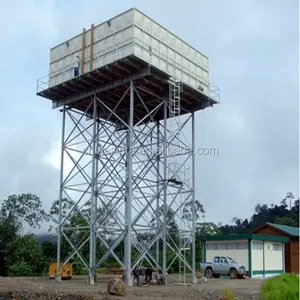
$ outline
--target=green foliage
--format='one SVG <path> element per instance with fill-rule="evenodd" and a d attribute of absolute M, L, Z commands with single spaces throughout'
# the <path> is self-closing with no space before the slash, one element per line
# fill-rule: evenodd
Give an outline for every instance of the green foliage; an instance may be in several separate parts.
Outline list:
<path fill-rule="evenodd" d="M 0 251 L 7 251 L 6 263 L 10 276 L 30 276 L 39 275 L 48 269 L 47 262 L 56 261 L 56 243 L 45 241 L 40 248 L 34 236 L 27 235 L 22 237 L 17 236 L 18 230 L 26 224 L 34 228 L 39 228 L 42 221 L 50 220 L 57 225 L 59 206 L 59 201 L 54 201 L 48 215 L 42 208 L 42 203 L 38 196 L 31 194 L 23 194 L 19 195 L 12 195 L 3 201 L 0 211 Z M 251 219 L 245 219 L 233 218 L 233 225 L 216 225 L 210 222 L 200 222 L 201 215 L 205 213 L 204 209 L 200 202 L 196 200 L 196 236 L 225 234 L 250 232 L 255 228 L 267 222 L 299 227 L 299 198 L 292 203 L 294 197 L 292 193 L 287 193 L 286 197 L 277 205 L 257 205 Z M 89 202 L 81 209 L 82 214 L 76 212 L 76 207 L 63 225 L 67 227 L 87 226 L 90 215 Z M 178 225 L 175 219 L 175 211 L 168 208 L 167 213 L 168 242 L 175 249 L 179 244 L 179 238 Z M 107 207 L 98 209 L 97 213 L 98 225 L 113 227 L 116 223 L 113 209 Z M 88 238 L 89 230 L 65 230 L 66 237 L 74 244 L 78 246 Z M 79 258 L 76 256 L 69 262 L 73 263 L 73 274 L 83 275 L 88 273 Z M 192 210 L 192 201 L 187 201 L 179 213 L 186 221 L 191 222 Z M 62 236 L 61 255 L 62 260 L 66 259 L 73 250 L 67 240 Z M 63 199 L 62 204 L 63 209 L 62 216 L 63 220 L 74 207 L 74 203 L 67 199 Z M 139 233 L 138 238 L 140 244 L 147 244 L 154 238 L 154 234 L 144 233 Z M 110 255 L 100 267 L 119 267 L 114 257 Z M 100 259 L 107 250 L 101 243 L 97 243 L 96 260 Z M 122 261 L 124 249 L 123 240 L 113 251 Z M 89 243 L 87 242 L 80 250 L 81 254 L 88 260 L 89 256 Z M 200 243 L 196 243 L 196 260 L 197 266 L 201 259 L 202 251 Z M 176 258 L 168 273 L 179 272 L 179 262 Z M 102 232 L 101 236 L 111 246 L 114 242 L 106 232 Z M 172 261 L 176 255 L 167 247 L 167 254 L 168 263 Z M 133 261 L 139 256 L 140 252 L 133 248 L 131 257 Z M 192 259 L 190 251 L 186 251 L 186 259 L 191 265 Z M 156 227 L 156 215 L 152 215 L 151 226 Z M 163 207 L 159 208 L 159 217 L 162 222 Z M 155 242 L 150 250 L 155 257 Z M 162 250 L 158 261 L 162 264 Z M 143 260 L 143 265 L 148 266 L 147 260 Z M 285 300 L 294 298 L 281 298 Z M 159 227 L 163 226 L 159 222 Z M 108 218 L 104 219 L 109 214 Z"/>
<path fill-rule="evenodd" d="M 56 258 L 57 252 L 57 248 L 56 244 L 48 241 L 45 241 L 42 245 L 42 251 L 47 262 L 51 262 L 55 260 Z"/>
<path fill-rule="evenodd" d="M 193 202 L 194 201 L 190 200 L 183 205 L 183 209 L 182 210 L 183 214 L 182 218 L 188 220 L 188 221 L 192 221 L 193 211 Z M 202 214 L 206 213 L 205 212 L 203 205 L 198 201 L 200 200 L 195 200 L 195 216 L 197 221 L 200 217 L 200 213 Z"/>
<path fill-rule="evenodd" d="M 18 227 L 17 226 L 15 222 L 13 217 L 11 215 L 6 218 L 4 218 L 0 219 L 0 251 L 6 251 L 10 245 L 15 239 L 17 236 Z"/>
<path fill-rule="evenodd" d="M 265 281 L 261 288 L 260 296 L 261 300 L 299 300 L 299 277 L 295 274 L 284 274 L 282 275 L 276 276 Z"/>
<path fill-rule="evenodd" d="M 85 270 L 83 267 L 83 266 L 82 262 L 78 256 L 77 255 L 72 265 L 73 274 L 76 275 L 86 275 L 88 272 L 88 270 Z"/>
<path fill-rule="evenodd" d="M 167 230 L 170 232 L 177 233 L 178 231 L 178 226 L 175 219 L 175 212 L 169 207 L 167 207 L 166 212 L 166 216 Z M 158 219 L 161 220 L 157 222 L 159 222 L 157 226 L 161 228 L 160 230 L 162 230 L 164 213 L 164 206 L 161 206 L 158 211 Z M 157 217 L 156 214 L 153 214 L 153 215 L 150 222 L 151 226 L 155 227 L 156 225 L 156 221 Z"/>
<path fill-rule="evenodd" d="M 13 265 L 15 270 L 23 270 L 24 272 L 30 270 L 26 266 L 30 266 L 32 272 L 31 273 L 32 276 L 39 275 L 43 274 L 47 266 L 45 258 L 41 248 L 40 248 L 36 239 L 31 235 L 25 235 L 27 236 L 18 237 L 13 241 L 8 249 L 8 254 L 6 258 L 6 262 L 10 269 Z"/>
<path fill-rule="evenodd" d="M 81 213 L 78 213 L 78 211 L 74 206 L 76 203 L 66 198 L 62 198 L 62 219 L 65 220 L 64 227 L 66 228 L 71 227 L 73 228 L 85 226 L 89 226 L 88 222 L 86 221 L 90 219 L 91 212 L 89 207 L 90 203 L 88 201 L 81 210 Z M 98 224 L 104 226 L 112 227 L 116 224 L 114 217 L 114 209 L 110 207 L 104 207 L 106 208 L 99 207 L 97 211 L 96 219 L 98 220 Z M 88 237 L 89 232 L 86 230 L 80 230 L 72 230 L 66 231 L 66 235 L 69 240 L 74 245 L 81 245 Z M 58 225 L 59 203 L 58 199 L 53 202 L 48 216 L 51 221 L 57 225 Z M 63 261 L 73 250 L 69 243 L 63 235 L 61 243 L 61 257 Z M 104 246 L 97 242 L 97 255 L 96 260 L 100 259 L 103 254 L 105 250 Z M 83 257 L 88 258 L 89 254 L 89 244 L 87 241 L 83 247 L 82 247 L 80 252 L 82 253 Z M 104 239 L 107 232 L 102 230 L 101 234 Z M 52 226 L 49 227 L 49 232 L 53 230 Z M 69 215 L 68 214 L 73 208 L 73 212 Z M 108 214 L 110 214 L 108 218 L 104 219 Z"/>
<path fill-rule="evenodd" d="M 19 277 L 26 276 L 32 276 L 33 272 L 32 269 L 29 264 L 23 261 L 19 261 L 21 262 L 16 262 L 16 263 L 10 266 L 9 265 L 8 271 L 8 275 L 11 276 Z"/>
<path fill-rule="evenodd" d="M 295 215 L 294 217 L 288 216 L 284 216 L 282 217 L 277 217 L 274 221 L 275 224 L 288 225 L 286 226 L 297 227 L 298 225 L 298 221 Z"/>
<path fill-rule="evenodd" d="M 36 228 L 40 228 L 40 223 L 45 220 L 47 220 L 47 215 L 42 208 L 42 203 L 39 197 L 30 193 L 25 194 L 17 195 L 11 195 L 3 201 L 1 208 L 1 215 L 4 219 L 10 216 L 14 218 L 15 222 L 17 222 L 18 226 L 23 230 L 24 225 L 27 224 L 31 227 Z"/>
<path fill-rule="evenodd" d="M 73 214 L 68 218 L 66 226 L 74 227 L 75 226 L 89 226 L 86 220 L 90 219 L 91 212 L 89 207 L 91 203 L 87 202 L 81 210 L 82 214 L 77 213 Z M 114 211 L 111 207 L 107 207 L 103 208 L 99 207 L 97 211 L 95 218 L 99 220 L 102 225 L 108 226 L 112 226 L 116 223 L 113 217 Z M 59 204 L 59 200 L 57 200 L 52 203 L 48 218 L 56 224 L 58 224 Z M 69 211 L 74 207 L 75 203 L 67 198 L 62 198 L 62 219 L 65 219 L 67 216 Z M 103 218 L 109 210 L 110 212 L 110 217 L 104 220 Z M 50 227 L 49 230 L 50 231 L 54 228 Z M 74 211 L 78 211 L 75 208 Z"/>
<path fill-rule="evenodd" d="M 294 199 L 293 193 L 288 192 L 285 197 L 280 203 L 280 205 L 271 204 L 269 207 L 267 204 L 257 204 L 255 207 L 255 211 L 253 215 L 250 220 L 247 219 L 243 220 L 234 216 L 233 221 L 232 219 L 233 225 L 223 225 L 219 222 L 218 226 L 223 235 L 235 233 L 246 233 L 253 232 L 254 229 L 268 222 L 278 224 L 299 227 L 299 198 L 292 203 Z"/>
<path fill-rule="evenodd" d="M 196 234 L 198 236 L 205 236 L 220 235 L 221 233 L 221 231 L 218 226 L 211 222 L 205 222 L 201 223 L 197 223 L 196 226 L 197 226 L 196 231 L 197 229 Z"/>

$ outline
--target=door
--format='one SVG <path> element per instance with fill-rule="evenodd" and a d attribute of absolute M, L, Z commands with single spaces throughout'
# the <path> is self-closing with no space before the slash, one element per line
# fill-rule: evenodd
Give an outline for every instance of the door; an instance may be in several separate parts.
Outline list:
<path fill-rule="evenodd" d="M 213 263 L 212 261 L 213 267 L 212 265 L 213 269 L 213 272 L 216 274 L 220 274 L 221 271 L 220 258 L 221 257 L 217 256 L 214 259 Z"/>
<path fill-rule="evenodd" d="M 220 260 L 220 267 L 221 273 L 219 273 L 224 275 L 229 274 L 229 267 L 228 262 L 226 258 L 227 257 L 221 257 Z"/>
<path fill-rule="evenodd" d="M 290 248 L 291 246 L 291 257 L 290 259 L 291 263 L 291 272 L 294 273 L 299 274 L 299 244 L 295 241 L 291 241 Z"/>

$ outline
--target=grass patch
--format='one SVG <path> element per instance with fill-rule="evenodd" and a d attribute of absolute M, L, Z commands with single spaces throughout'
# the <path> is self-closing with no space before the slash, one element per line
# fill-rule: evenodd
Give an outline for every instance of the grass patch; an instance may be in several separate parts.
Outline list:
<path fill-rule="evenodd" d="M 299 300 L 299 277 L 295 274 L 282 274 L 284 275 L 279 275 L 271 278 L 265 281 L 261 288 L 260 299 L 263 300 Z"/>

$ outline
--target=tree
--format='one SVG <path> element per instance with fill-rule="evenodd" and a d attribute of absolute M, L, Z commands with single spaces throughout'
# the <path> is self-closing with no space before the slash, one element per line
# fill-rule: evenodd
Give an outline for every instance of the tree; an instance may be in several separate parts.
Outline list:
<path fill-rule="evenodd" d="M 298 196 L 298 199 L 294 201 L 294 206 L 296 211 L 299 212 L 299 203 L 300 199 Z"/>
<path fill-rule="evenodd" d="M 196 231 L 196 235 L 199 236 L 207 236 L 220 235 L 222 234 L 220 229 L 217 225 L 212 222 L 204 222 L 202 223 L 197 223 Z"/>
<path fill-rule="evenodd" d="M 47 266 L 46 261 L 41 248 L 40 248 L 36 239 L 31 235 L 26 235 L 21 237 L 17 237 L 11 244 L 8 249 L 8 254 L 6 258 L 6 262 L 8 266 L 8 272 L 10 276 L 18 276 L 22 275 L 27 276 L 32 275 L 30 276 L 42 275 L 45 270 Z"/>
<path fill-rule="evenodd" d="M 70 210 L 74 207 L 74 202 L 66 198 L 62 198 L 62 221 L 64 221 L 64 229 L 73 228 L 73 230 L 67 230 L 64 232 L 67 237 L 73 245 L 80 246 L 88 237 L 89 233 L 89 229 L 80 230 L 81 227 L 88 227 L 91 215 L 90 202 L 88 202 L 81 208 L 80 213 L 74 208 L 73 212 L 69 215 Z M 95 230 L 101 223 L 101 226 L 113 227 L 116 223 L 115 219 L 113 217 L 115 210 L 110 208 L 110 206 L 104 207 L 98 207 L 95 217 L 97 221 L 95 223 Z M 59 205 L 59 199 L 53 202 L 49 212 L 49 219 L 58 227 Z M 73 250 L 68 241 L 62 235 L 61 248 L 61 255 L 62 259 L 66 258 Z M 89 243 L 87 242 L 79 251 L 83 257 L 87 258 L 89 255 Z M 97 242 L 97 259 L 100 258 L 104 251 L 102 246 Z M 102 238 L 107 239 L 106 235 L 110 233 L 109 231 L 102 228 L 100 232 L 98 231 L 99 236 L 101 234 Z M 53 225 L 50 224 L 49 231 L 53 230 Z M 105 218 L 108 214 L 109 210 L 110 212 L 109 216 Z M 77 226 L 78 230 L 74 230 Z"/>
<path fill-rule="evenodd" d="M 281 201 L 279 205 L 273 204 L 269 206 L 266 204 L 258 204 L 255 206 L 254 213 L 249 222 L 248 219 L 242 220 L 236 217 L 233 220 L 234 224 L 230 225 L 223 225 L 221 223 L 219 227 L 223 235 L 224 234 L 241 233 L 246 233 L 253 232 L 254 229 L 268 222 L 273 223 L 291 226 L 299 227 L 299 198 L 293 202 L 293 207 L 291 204 L 294 197 L 293 193 L 289 192 L 286 195 Z M 289 202 L 289 205 L 286 203 Z"/>
<path fill-rule="evenodd" d="M 16 239 L 18 230 L 17 224 L 16 223 L 11 215 L 10 215 L 6 218 L 4 218 L 0 219 L 0 251 L 6 251 L 12 242 Z"/>
<path fill-rule="evenodd" d="M 173 209 L 171 207 L 167 207 L 166 212 L 166 216 L 167 230 L 172 233 L 177 234 L 178 232 L 178 224 L 176 223 L 175 216 Z M 160 220 L 158 226 L 162 231 L 163 224 L 164 206 L 161 206 L 158 211 L 158 215 L 156 217 L 156 214 L 152 216 L 150 223 L 152 227 L 156 227 L 156 220 L 158 216 L 159 220 Z"/>
<path fill-rule="evenodd" d="M 283 201 L 285 201 L 285 203 L 288 201 L 289 208 L 291 211 L 292 207 L 292 202 L 294 199 L 295 198 L 292 192 L 287 192 L 285 197 Z"/>
<path fill-rule="evenodd" d="M 69 216 L 66 222 L 65 226 L 75 227 L 78 226 L 89 226 L 86 220 L 90 220 L 91 211 L 90 206 L 90 202 L 87 202 L 81 210 L 82 214 L 76 213 L 71 216 Z M 113 217 L 115 210 L 108 206 L 104 208 L 98 206 L 95 218 L 99 221 L 95 223 L 101 223 L 101 226 L 106 226 L 111 227 L 115 225 L 116 223 Z M 59 199 L 53 202 L 48 216 L 51 221 L 57 225 L 58 225 L 59 207 Z M 74 207 L 74 202 L 66 198 L 62 198 L 62 219 L 65 219 L 67 216 L 69 211 Z M 105 216 L 107 215 L 108 211 L 111 211 L 110 216 L 104 220 Z M 54 228 L 50 225 L 49 232 Z"/>
<path fill-rule="evenodd" d="M 274 222 L 276 224 L 286 225 L 288 226 L 297 227 L 298 225 L 296 220 L 287 216 L 282 216 L 284 217 L 277 217 Z"/>
<path fill-rule="evenodd" d="M 189 221 L 192 221 L 193 211 L 193 202 L 192 200 L 188 200 L 183 206 L 182 213 L 182 218 Z M 200 200 L 195 200 L 195 220 L 197 221 L 200 217 L 200 213 L 202 214 L 206 213 L 205 212 L 203 205 L 198 201 Z"/>
<path fill-rule="evenodd" d="M 9 215 L 13 217 L 16 222 L 21 230 L 22 236 L 24 229 L 25 224 L 26 224 L 33 228 L 40 228 L 41 221 L 47 220 L 47 215 L 42 208 L 42 203 L 39 197 L 30 193 L 25 194 L 15 195 L 11 195 L 3 201 L 1 208 L 1 216 L 5 218 L 9 216 Z"/>
<path fill-rule="evenodd" d="M 49 262 L 51 262 L 56 259 L 57 251 L 57 245 L 55 243 L 48 241 L 44 241 L 42 245 L 42 249 L 45 259 Z"/>

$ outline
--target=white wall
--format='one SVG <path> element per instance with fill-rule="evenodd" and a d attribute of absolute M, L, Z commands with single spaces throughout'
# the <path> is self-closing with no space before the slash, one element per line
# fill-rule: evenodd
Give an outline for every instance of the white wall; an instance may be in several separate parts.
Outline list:
<path fill-rule="evenodd" d="M 156 67 L 184 82 L 196 88 L 201 84 L 204 89 L 208 89 L 209 79 L 209 66 L 208 57 L 193 48 L 176 36 L 148 17 L 136 10 L 134 11 L 134 36 L 136 45 L 135 46 L 135 55 L 145 60 Z M 151 53 L 149 50 L 149 45 L 151 48 Z"/>
<path fill-rule="evenodd" d="M 283 269 L 282 252 L 282 243 L 280 243 L 265 241 L 265 269 L 266 271 L 275 270 L 281 270 Z"/>
<path fill-rule="evenodd" d="M 247 240 L 243 241 L 238 240 L 236 241 L 222 241 L 206 242 L 206 261 L 212 261 L 213 257 L 216 256 L 229 256 L 236 260 L 237 262 L 246 267 L 247 271 L 249 266 L 248 263 L 248 242 Z"/>
<path fill-rule="evenodd" d="M 264 266 L 263 263 L 263 242 L 261 241 L 252 240 L 252 271 L 263 271 Z"/>
<path fill-rule="evenodd" d="M 109 27 L 107 21 L 94 27 L 94 41 L 93 70 L 117 60 L 133 54 L 174 77 L 197 89 L 198 89 L 200 84 L 204 90 L 204 93 L 208 93 L 209 81 L 209 64 L 208 57 L 193 48 L 176 36 L 145 15 L 134 9 L 123 13 L 111 19 L 111 24 Z M 50 54 L 50 86 L 54 86 L 73 78 L 74 74 L 74 68 L 77 63 L 76 55 L 81 58 L 82 38 L 83 36 L 82 33 L 70 39 L 51 49 Z M 91 37 L 91 31 L 89 28 L 85 35 L 85 64 L 84 68 L 85 72 L 89 72 L 89 68 Z"/>
<path fill-rule="evenodd" d="M 93 69 L 99 68 L 116 60 L 134 54 L 133 43 L 133 25 L 134 15 L 133 10 L 130 10 L 111 19 L 111 23 L 110 27 L 106 21 L 94 27 L 94 38 L 93 61 Z M 70 39 L 51 49 L 50 54 L 50 86 L 54 86 L 73 78 L 74 74 L 74 68 L 77 64 L 76 56 L 82 57 L 82 42 L 83 34 L 82 33 Z M 90 54 L 91 44 L 91 29 L 87 29 L 85 35 L 85 52 L 84 67 L 85 73 L 89 71 Z M 69 46 L 66 45 L 68 41 Z"/>

